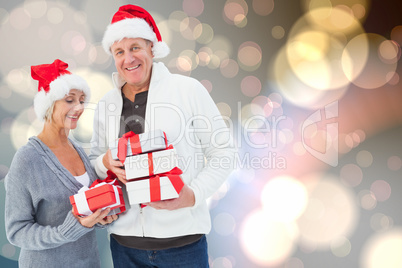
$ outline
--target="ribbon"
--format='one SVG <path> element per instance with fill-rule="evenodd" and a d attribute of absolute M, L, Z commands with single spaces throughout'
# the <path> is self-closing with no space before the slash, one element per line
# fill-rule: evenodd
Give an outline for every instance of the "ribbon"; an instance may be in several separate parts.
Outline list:
<path fill-rule="evenodd" d="M 160 177 L 168 177 L 172 185 L 177 193 L 179 194 L 184 185 L 183 181 L 182 180 L 179 175 L 182 174 L 182 170 L 177 167 L 176 167 L 171 170 L 171 171 L 153 176 L 149 178 L 150 192 L 150 202 L 158 201 L 161 200 L 160 181 Z M 146 206 L 146 205 L 141 204 L 142 208 Z"/>
<path fill-rule="evenodd" d="M 77 215 L 90 215 L 93 213 L 89 207 L 86 194 L 85 192 L 87 191 L 107 184 L 111 185 L 114 191 L 116 203 L 103 207 L 103 209 L 109 208 L 118 207 L 123 203 L 123 209 L 121 212 L 125 211 L 125 206 L 120 197 L 118 188 L 120 188 L 119 183 L 115 174 L 109 170 L 107 171 L 108 177 L 104 180 L 97 179 L 93 182 L 89 188 L 85 186 L 80 189 L 77 194 L 73 196 L 77 210 Z"/>
<path fill-rule="evenodd" d="M 130 140 L 130 145 L 132 153 L 132 155 L 138 154 L 142 153 L 141 144 L 139 139 L 139 135 L 136 134 L 132 131 L 126 133 L 119 139 L 118 144 L 118 150 L 117 155 L 119 160 L 124 164 L 127 154 L 128 140 Z"/>

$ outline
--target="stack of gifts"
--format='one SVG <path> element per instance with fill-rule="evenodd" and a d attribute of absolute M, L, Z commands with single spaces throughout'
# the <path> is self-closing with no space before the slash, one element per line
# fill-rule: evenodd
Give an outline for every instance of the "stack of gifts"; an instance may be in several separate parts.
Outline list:
<path fill-rule="evenodd" d="M 111 208 L 109 215 L 120 214 L 126 210 L 121 187 L 119 185 L 116 175 L 110 171 L 107 172 L 108 176 L 105 180 L 101 180 L 97 179 L 89 188 L 85 186 L 80 189 L 76 195 L 70 196 L 70 202 L 73 207 L 73 214 L 81 216 L 86 216 L 90 215 L 97 210 L 101 208 L 102 209 Z"/>
<path fill-rule="evenodd" d="M 124 164 L 127 180 L 126 187 L 128 198 L 130 204 L 137 204 L 170 199 L 177 198 L 184 184 L 180 176 L 182 172 L 178 167 L 178 159 L 176 151 L 168 142 L 166 135 L 163 131 L 159 130 L 136 135 L 132 131 L 125 134 L 118 140 L 118 148 L 111 150 L 113 159 L 119 160 Z"/>

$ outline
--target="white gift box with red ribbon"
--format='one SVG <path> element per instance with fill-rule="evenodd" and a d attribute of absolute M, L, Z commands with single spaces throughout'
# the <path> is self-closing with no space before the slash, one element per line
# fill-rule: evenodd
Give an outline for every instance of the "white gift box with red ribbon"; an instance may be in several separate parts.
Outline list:
<path fill-rule="evenodd" d="M 171 145 L 168 149 L 159 151 L 131 156 L 126 158 L 124 163 L 126 175 L 127 180 L 130 180 L 139 178 L 148 177 L 154 175 L 168 172 L 178 166 L 178 157 L 175 149 Z"/>
<path fill-rule="evenodd" d="M 161 150 L 168 148 L 168 140 L 165 132 L 161 130 L 156 130 L 147 132 L 140 134 L 136 134 L 133 132 L 129 132 L 123 135 L 119 140 L 119 144 L 118 148 L 111 149 L 111 154 L 113 159 L 117 160 L 121 160 L 125 158 L 133 155 Z"/>

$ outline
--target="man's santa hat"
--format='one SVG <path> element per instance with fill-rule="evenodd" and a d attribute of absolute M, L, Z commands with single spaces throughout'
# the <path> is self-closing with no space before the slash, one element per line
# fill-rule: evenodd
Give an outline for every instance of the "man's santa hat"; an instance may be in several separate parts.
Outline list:
<path fill-rule="evenodd" d="M 88 101 L 90 97 L 90 90 L 88 84 L 84 79 L 77 75 L 72 74 L 67 70 L 68 64 L 58 59 L 57 59 L 51 64 L 44 64 L 35 66 L 31 66 L 31 75 L 33 79 L 38 80 L 38 92 L 34 98 L 34 110 L 39 120 L 43 121 L 47 111 L 55 101 L 62 99 L 69 93 L 71 89 L 81 90 L 85 95 L 85 100 Z"/>
<path fill-rule="evenodd" d="M 138 6 L 132 5 L 125 5 L 120 7 L 113 17 L 110 26 L 109 24 L 106 30 L 102 42 L 103 47 L 108 54 L 111 55 L 110 47 L 117 41 L 119 41 L 125 38 L 142 38 L 153 42 L 153 47 L 152 49 L 154 58 L 163 58 L 169 54 L 170 50 L 167 44 L 162 41 L 162 37 L 154 20 L 150 14 L 144 9 Z"/>

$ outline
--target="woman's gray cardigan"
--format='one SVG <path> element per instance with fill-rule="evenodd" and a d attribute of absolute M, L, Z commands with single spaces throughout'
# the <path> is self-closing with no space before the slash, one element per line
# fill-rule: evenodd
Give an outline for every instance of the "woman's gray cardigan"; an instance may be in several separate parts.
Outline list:
<path fill-rule="evenodd" d="M 69 201 L 69 196 L 76 194 L 82 186 L 72 175 L 68 170 L 64 168 L 50 149 L 36 137 L 31 137 L 26 145 L 20 148 L 15 155 L 5 180 L 6 197 L 5 206 L 5 225 L 7 237 L 12 244 L 21 248 L 19 259 L 19 267 L 100 267 L 99 255 L 97 245 L 95 229 L 83 227 L 72 214 L 72 207 Z M 84 164 L 92 183 L 97 178 L 83 149 L 72 142 Z"/>

